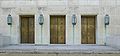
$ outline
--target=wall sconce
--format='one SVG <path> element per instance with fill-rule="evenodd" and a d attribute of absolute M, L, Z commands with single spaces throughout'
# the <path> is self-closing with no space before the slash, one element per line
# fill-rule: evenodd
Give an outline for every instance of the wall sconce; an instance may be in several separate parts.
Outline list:
<path fill-rule="evenodd" d="M 42 15 L 41 13 L 38 19 L 40 25 L 43 25 L 44 19 L 43 13 Z"/>
<path fill-rule="evenodd" d="M 75 25 L 76 25 L 77 19 L 76 20 L 76 15 L 74 13 L 72 16 L 72 24 Z"/>
<path fill-rule="evenodd" d="M 108 14 L 106 14 L 104 18 L 104 21 L 105 25 L 109 25 L 110 18 Z"/>
<path fill-rule="evenodd" d="M 9 14 L 7 18 L 7 23 L 8 25 L 12 25 L 12 16 Z"/>

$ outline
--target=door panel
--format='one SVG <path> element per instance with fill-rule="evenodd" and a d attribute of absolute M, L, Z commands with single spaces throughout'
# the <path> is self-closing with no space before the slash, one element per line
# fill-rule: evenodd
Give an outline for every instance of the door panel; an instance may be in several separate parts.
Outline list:
<path fill-rule="evenodd" d="M 54 44 L 57 42 L 57 18 L 51 17 L 50 22 L 51 26 L 50 24 L 50 41 L 53 45 Z"/>
<path fill-rule="evenodd" d="M 21 43 L 34 43 L 34 16 L 20 16 L 21 18 Z"/>
<path fill-rule="evenodd" d="M 89 19 L 88 17 L 88 43 L 90 44 L 94 44 L 95 42 L 95 21 L 94 17 L 90 17 Z"/>
<path fill-rule="evenodd" d="M 65 44 L 65 17 L 63 16 L 51 16 L 50 19 L 50 43 L 53 44 Z"/>
<path fill-rule="evenodd" d="M 34 43 L 34 18 L 29 18 L 29 31 L 28 29 L 29 33 L 29 37 L 28 40 L 29 38 L 28 42 L 30 43 Z"/>
<path fill-rule="evenodd" d="M 95 44 L 96 40 L 95 39 L 95 16 L 82 16 L 81 23 L 82 24 L 81 27 L 81 32 L 82 36 L 81 41 L 82 44 Z"/>
<path fill-rule="evenodd" d="M 28 38 L 27 39 L 28 35 L 28 30 L 25 29 L 28 29 L 27 25 L 28 27 L 28 22 L 27 18 L 23 18 L 25 19 L 21 19 L 21 27 L 22 25 L 21 30 L 21 35 L 22 39 L 21 37 L 22 42 L 27 43 L 27 41 L 26 41 Z"/>
<path fill-rule="evenodd" d="M 65 35 L 63 34 L 65 34 L 64 30 L 65 32 L 65 24 L 64 26 L 65 22 L 65 21 L 63 17 L 59 18 L 58 19 L 58 43 L 60 44 L 64 43 L 64 39 Z"/>
<path fill-rule="evenodd" d="M 87 44 L 87 41 L 88 43 L 86 36 L 87 38 L 87 18 L 84 17 L 84 19 L 81 19 L 81 25 L 82 23 L 81 27 L 82 31 L 81 29 L 82 33 L 81 32 L 82 35 L 82 39 L 81 37 L 82 41 L 81 42 L 85 44 Z"/>

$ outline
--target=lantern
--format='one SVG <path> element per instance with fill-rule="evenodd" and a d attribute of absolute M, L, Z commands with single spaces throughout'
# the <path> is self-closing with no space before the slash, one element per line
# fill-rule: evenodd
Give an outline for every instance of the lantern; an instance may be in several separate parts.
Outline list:
<path fill-rule="evenodd" d="M 106 14 L 104 18 L 104 21 L 105 25 L 109 25 L 109 22 L 110 18 L 108 14 Z"/>
<path fill-rule="evenodd" d="M 9 14 L 7 18 L 7 23 L 8 25 L 12 25 L 12 16 Z"/>
<path fill-rule="evenodd" d="M 72 16 L 72 24 L 75 25 L 76 25 L 77 20 L 76 19 L 76 15 L 74 13 Z"/>
<path fill-rule="evenodd" d="M 43 25 L 44 19 L 43 13 L 42 15 L 41 13 L 38 19 L 40 25 Z"/>

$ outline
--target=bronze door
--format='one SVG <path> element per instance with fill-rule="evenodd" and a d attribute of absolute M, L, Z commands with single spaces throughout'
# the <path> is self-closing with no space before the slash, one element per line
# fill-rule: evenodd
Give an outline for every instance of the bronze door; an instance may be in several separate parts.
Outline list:
<path fill-rule="evenodd" d="M 30 44 L 34 43 L 34 16 L 20 16 L 21 20 L 21 43 L 32 43 Z"/>
<path fill-rule="evenodd" d="M 50 43 L 53 44 L 65 44 L 65 16 L 50 16 Z"/>
<path fill-rule="evenodd" d="M 84 44 L 95 44 L 96 42 L 96 36 L 95 38 L 96 34 L 95 35 L 96 31 L 96 28 L 95 30 L 96 26 L 96 16 L 82 16 L 81 21 L 81 36 L 82 34 L 81 43 Z"/>

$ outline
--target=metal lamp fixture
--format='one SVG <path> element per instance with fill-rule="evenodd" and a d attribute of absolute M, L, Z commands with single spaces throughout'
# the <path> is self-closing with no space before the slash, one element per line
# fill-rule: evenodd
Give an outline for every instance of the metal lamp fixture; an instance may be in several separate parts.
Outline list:
<path fill-rule="evenodd" d="M 74 26 L 76 25 L 77 19 L 75 14 L 72 15 L 72 19 L 73 31 L 73 43 L 74 45 L 74 40 L 75 34 L 74 32 L 75 28 L 74 30 L 75 27 Z"/>
<path fill-rule="evenodd" d="M 44 22 L 44 18 L 43 14 L 40 14 L 39 19 L 38 17 L 38 21 L 41 26 L 41 43 L 43 42 L 42 39 L 43 41 L 42 36 L 42 27 Z"/>
<path fill-rule="evenodd" d="M 9 14 L 7 18 L 7 23 L 8 25 L 12 25 L 12 16 Z"/>
<path fill-rule="evenodd" d="M 105 37 L 106 37 L 105 41 L 105 45 L 106 45 L 108 33 L 107 35 L 107 27 L 109 24 L 109 22 L 110 18 L 108 14 L 106 14 L 104 18 L 105 30 Z"/>
<path fill-rule="evenodd" d="M 43 13 L 42 15 L 41 13 L 38 19 L 40 25 L 43 25 L 44 19 Z"/>
<path fill-rule="evenodd" d="M 74 13 L 72 16 L 72 24 L 75 25 L 76 25 L 77 20 L 76 19 L 76 15 Z"/>
<path fill-rule="evenodd" d="M 105 25 L 109 25 L 109 22 L 110 18 L 108 14 L 106 14 L 104 18 L 104 21 Z"/>

